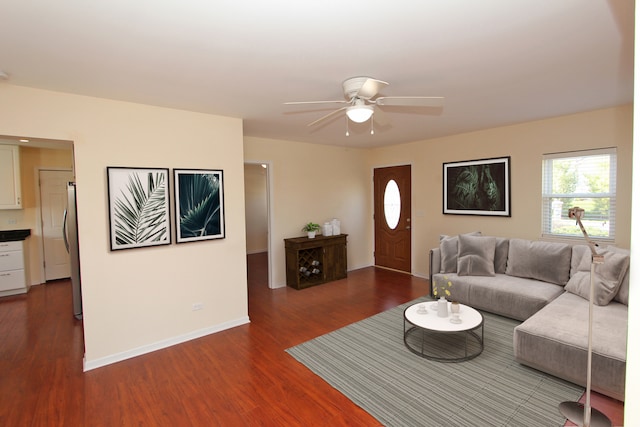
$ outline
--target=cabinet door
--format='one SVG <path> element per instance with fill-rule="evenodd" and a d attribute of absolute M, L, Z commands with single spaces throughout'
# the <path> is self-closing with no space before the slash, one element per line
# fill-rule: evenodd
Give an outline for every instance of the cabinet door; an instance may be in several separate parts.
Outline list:
<path fill-rule="evenodd" d="M 19 146 L 0 145 L 0 209 L 21 209 L 20 167 L 19 158 Z"/>
<path fill-rule="evenodd" d="M 24 269 L 24 262 L 23 255 L 22 251 L 9 251 L 7 252 L 0 252 L 0 272 L 13 270 Z"/>
<path fill-rule="evenodd" d="M 26 290 L 25 281 L 25 274 L 24 269 L 19 269 L 21 270 L 0 271 L 0 292 L 4 292 L 0 296 L 15 294 L 16 292 L 5 293 L 5 291 L 13 291 L 18 290 L 23 291 L 22 294 Z"/>
<path fill-rule="evenodd" d="M 341 240 L 335 244 L 327 245 L 325 248 L 325 265 L 326 270 L 325 272 L 327 281 L 335 280 L 343 278 L 347 276 L 347 264 L 346 241 Z"/>
<path fill-rule="evenodd" d="M 9 242 L 0 242 L 0 296 L 10 295 L 18 293 L 22 293 L 26 291 L 26 279 L 24 267 L 25 264 L 23 252 L 24 247 L 22 241 L 11 241 Z"/>

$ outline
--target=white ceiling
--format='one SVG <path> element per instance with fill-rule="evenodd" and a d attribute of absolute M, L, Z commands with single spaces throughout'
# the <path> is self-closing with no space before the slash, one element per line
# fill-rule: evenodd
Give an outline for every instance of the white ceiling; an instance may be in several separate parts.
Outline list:
<path fill-rule="evenodd" d="M 301 0 L 91 0 L 0 0 L 0 67 L 10 78 L 5 83 L 244 118 L 244 135 L 356 147 L 369 147 L 396 144 L 624 104 L 632 102 L 633 73 L 634 2 L 630 0 L 360 0 L 305 1 Z M 334 106 L 284 106 L 285 101 L 343 99 L 341 82 L 352 76 L 370 76 L 391 83 L 381 94 L 389 96 L 410 95 L 445 96 L 443 110 L 385 107 L 390 124 L 369 135 L 370 124 L 350 124 L 350 137 L 345 136 L 346 121 L 342 115 L 311 128 L 306 125 L 338 107 Z"/>

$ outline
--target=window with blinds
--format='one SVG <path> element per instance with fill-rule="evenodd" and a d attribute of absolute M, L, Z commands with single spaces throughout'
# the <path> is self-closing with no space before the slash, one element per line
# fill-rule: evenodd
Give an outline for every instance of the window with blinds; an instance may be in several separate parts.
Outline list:
<path fill-rule="evenodd" d="M 582 237 L 582 233 L 575 220 L 568 217 L 568 208 L 579 207 L 585 210 L 582 222 L 589 236 L 595 240 L 615 240 L 616 179 L 616 148 L 603 149 L 549 154 L 543 155 L 542 216 L 542 236 L 575 237 Z"/>

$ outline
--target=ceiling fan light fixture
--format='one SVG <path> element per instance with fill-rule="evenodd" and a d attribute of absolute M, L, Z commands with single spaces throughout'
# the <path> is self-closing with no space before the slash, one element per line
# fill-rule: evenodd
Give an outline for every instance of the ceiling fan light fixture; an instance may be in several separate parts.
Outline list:
<path fill-rule="evenodd" d="M 347 108 L 346 113 L 350 120 L 356 123 L 362 123 L 370 119 L 373 114 L 373 107 L 369 105 L 355 105 Z"/>

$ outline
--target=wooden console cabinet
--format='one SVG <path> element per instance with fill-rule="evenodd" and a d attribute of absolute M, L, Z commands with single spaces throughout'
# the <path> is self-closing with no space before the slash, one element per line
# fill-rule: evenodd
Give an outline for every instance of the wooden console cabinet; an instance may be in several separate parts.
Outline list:
<path fill-rule="evenodd" d="M 300 289 L 347 277 L 347 234 L 342 234 L 333 236 L 317 236 L 313 238 L 303 237 L 284 239 L 286 256 L 286 275 L 287 285 L 296 289 Z"/>

